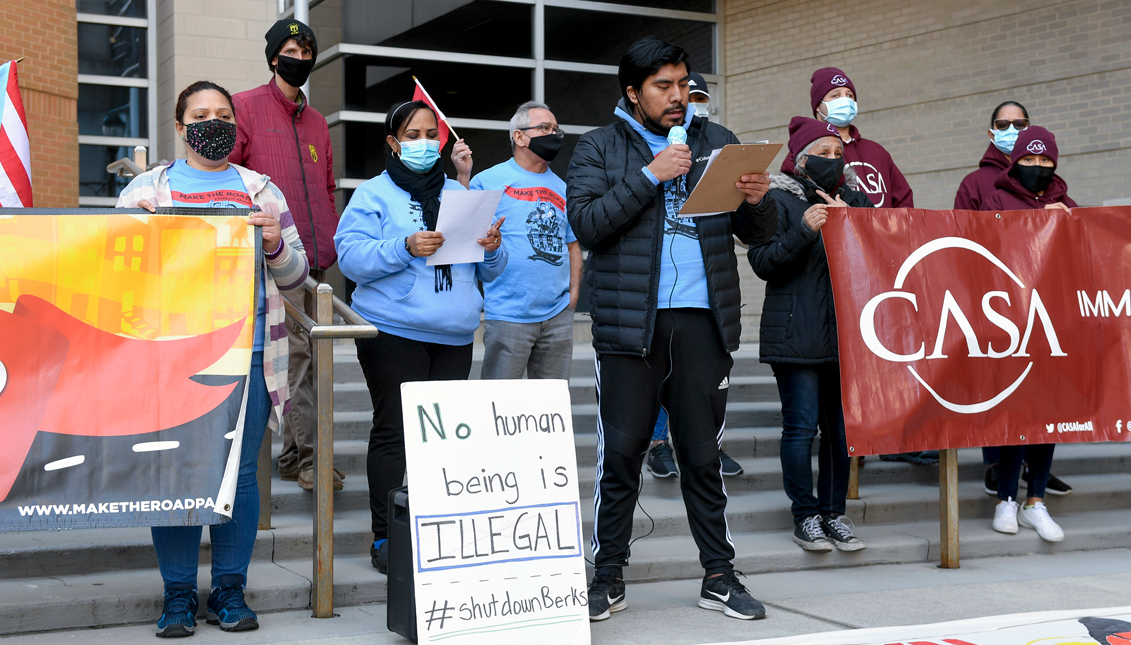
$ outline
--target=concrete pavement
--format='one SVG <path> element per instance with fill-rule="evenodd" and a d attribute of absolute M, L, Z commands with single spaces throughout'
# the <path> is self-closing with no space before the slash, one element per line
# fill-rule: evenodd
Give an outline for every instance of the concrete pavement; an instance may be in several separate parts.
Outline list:
<path fill-rule="evenodd" d="M 1131 549 L 1108 550 L 982 558 L 965 561 L 960 570 L 943 570 L 929 563 L 881 565 L 759 574 L 744 580 L 754 595 L 768 606 L 767 620 L 742 622 L 697 608 L 698 580 L 685 580 L 628 585 L 629 609 L 592 626 L 593 644 L 678 644 L 731 642 L 846 629 L 918 624 L 1033 611 L 1100 608 L 1127 604 L 1131 594 Z M 342 607 L 338 619 L 314 620 L 306 610 L 261 614 L 261 630 L 239 634 L 222 633 L 218 628 L 201 624 L 189 643 L 235 645 L 278 643 L 298 645 L 340 644 L 345 645 L 400 644 L 408 642 L 385 629 L 385 604 Z M 127 645 L 156 642 L 153 624 L 0 637 L 3 645 L 47 645 L 78 643 L 84 645 Z"/>

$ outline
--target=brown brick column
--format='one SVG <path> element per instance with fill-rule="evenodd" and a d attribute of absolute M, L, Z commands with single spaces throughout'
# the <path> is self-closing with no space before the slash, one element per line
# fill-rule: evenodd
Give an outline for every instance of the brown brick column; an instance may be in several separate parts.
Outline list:
<path fill-rule="evenodd" d="M 74 207 L 78 205 L 79 156 L 77 110 L 77 27 L 74 0 L 4 0 L 0 5 L 0 62 L 27 57 L 18 67 L 19 83 L 28 122 L 31 157 L 34 207 Z"/>

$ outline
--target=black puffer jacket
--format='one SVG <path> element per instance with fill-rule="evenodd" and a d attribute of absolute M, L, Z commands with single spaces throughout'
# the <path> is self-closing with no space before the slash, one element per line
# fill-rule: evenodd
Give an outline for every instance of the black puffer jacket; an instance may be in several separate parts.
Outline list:
<path fill-rule="evenodd" d="M 661 185 L 654 185 L 642 170 L 654 159 L 645 140 L 619 117 L 615 123 L 584 134 L 577 145 L 567 173 L 567 210 L 571 227 L 580 243 L 590 250 L 586 268 L 590 297 L 594 349 L 601 353 L 648 355 L 655 324 L 665 208 Z M 738 349 L 741 329 L 739 311 L 741 300 L 733 235 L 748 244 L 757 245 L 769 240 L 777 226 L 773 201 L 767 196 L 757 207 L 744 203 L 733 213 L 696 218 L 709 292 L 709 302 L 727 351 Z M 688 178 L 688 191 L 692 190 L 702 174 L 711 151 L 725 145 L 740 143 L 733 133 L 723 127 L 696 116 L 687 133 L 693 161 Z"/>
<path fill-rule="evenodd" d="M 804 212 L 813 204 L 825 202 L 812 191 L 813 184 L 807 181 L 808 189 L 791 175 L 772 175 L 769 194 L 777 204 L 779 221 L 777 233 L 769 243 L 749 248 L 748 257 L 756 274 L 767 282 L 760 329 L 760 361 L 768 363 L 793 363 L 812 364 L 838 361 L 838 345 L 835 312 L 828 265 L 822 237 L 803 222 Z M 874 207 L 866 194 L 842 186 L 835 192 L 851 207 Z M 855 185 L 854 178 L 845 177 L 850 185 Z"/>

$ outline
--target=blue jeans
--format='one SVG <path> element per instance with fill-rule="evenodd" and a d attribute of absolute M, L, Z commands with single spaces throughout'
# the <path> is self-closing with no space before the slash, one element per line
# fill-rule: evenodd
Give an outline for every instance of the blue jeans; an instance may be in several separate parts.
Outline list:
<path fill-rule="evenodd" d="M 655 425 L 652 437 L 652 441 L 662 441 L 666 440 L 668 432 L 668 413 L 661 405 L 658 415 L 656 425 Z"/>
<path fill-rule="evenodd" d="M 258 457 L 266 428 L 271 406 L 263 375 L 263 353 L 257 350 L 253 354 L 249 376 L 250 380 L 236 491 L 232 519 L 226 523 L 210 526 L 212 553 L 212 586 L 216 587 L 236 582 L 246 587 L 248 569 L 257 532 L 260 508 L 257 475 Z M 202 526 L 179 526 L 175 527 L 153 527 L 151 531 L 160 571 L 164 581 L 166 593 L 173 590 L 196 590 Z"/>
<path fill-rule="evenodd" d="M 1019 478 L 1021 474 L 1023 463 L 1027 462 L 1029 466 L 1030 481 L 1028 485 L 1027 497 L 1044 498 L 1051 468 L 1055 444 L 1037 444 L 1024 446 L 1004 446 L 1000 448 L 998 495 L 1001 500 L 1018 500 Z"/>
<path fill-rule="evenodd" d="M 813 515 L 838 516 L 845 514 L 850 464 L 845 434 L 838 363 L 807 365 L 772 363 L 782 403 L 783 429 L 780 454 L 785 492 L 792 502 L 792 512 L 795 524 Z M 820 434 L 818 461 L 819 469 L 816 495 L 814 495 L 811 458 L 813 441 L 819 430 Z"/>

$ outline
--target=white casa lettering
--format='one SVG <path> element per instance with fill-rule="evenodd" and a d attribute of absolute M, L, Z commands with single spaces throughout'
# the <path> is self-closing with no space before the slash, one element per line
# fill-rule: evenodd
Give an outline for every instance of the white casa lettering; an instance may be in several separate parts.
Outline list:
<path fill-rule="evenodd" d="M 1094 298 L 1084 291 L 1077 291 L 1078 302 L 1082 317 L 1117 317 L 1121 315 L 1131 316 L 1131 289 L 1124 291 L 1117 304 L 1107 290 L 1097 291 Z"/>
<path fill-rule="evenodd" d="M 944 293 L 943 305 L 933 350 L 930 355 L 925 355 L 925 343 L 913 354 L 898 354 L 885 347 L 878 337 L 875 327 L 875 316 L 878 306 L 889 299 L 897 298 L 907 300 L 918 311 L 916 294 L 897 291 L 882 293 L 871 299 L 862 310 L 860 322 L 861 334 L 866 346 L 877 356 L 890 362 L 913 362 L 922 359 L 943 359 L 948 357 L 943 348 L 948 323 L 952 318 L 964 336 L 968 357 L 986 357 L 998 359 L 1008 357 L 1029 357 L 1027 349 L 1038 318 L 1051 350 L 1051 356 L 1068 356 L 1063 351 L 1047 310 L 1035 288 L 1031 297 L 1026 327 L 1023 338 L 1016 324 L 993 308 L 991 303 L 995 299 L 1002 299 L 1007 306 L 1011 305 L 1009 293 L 1001 291 L 992 291 L 983 295 L 981 303 L 983 313 L 989 321 L 1010 336 L 1010 345 L 1003 351 L 994 350 L 991 342 L 986 342 L 984 351 L 969 320 L 949 290 Z"/>

